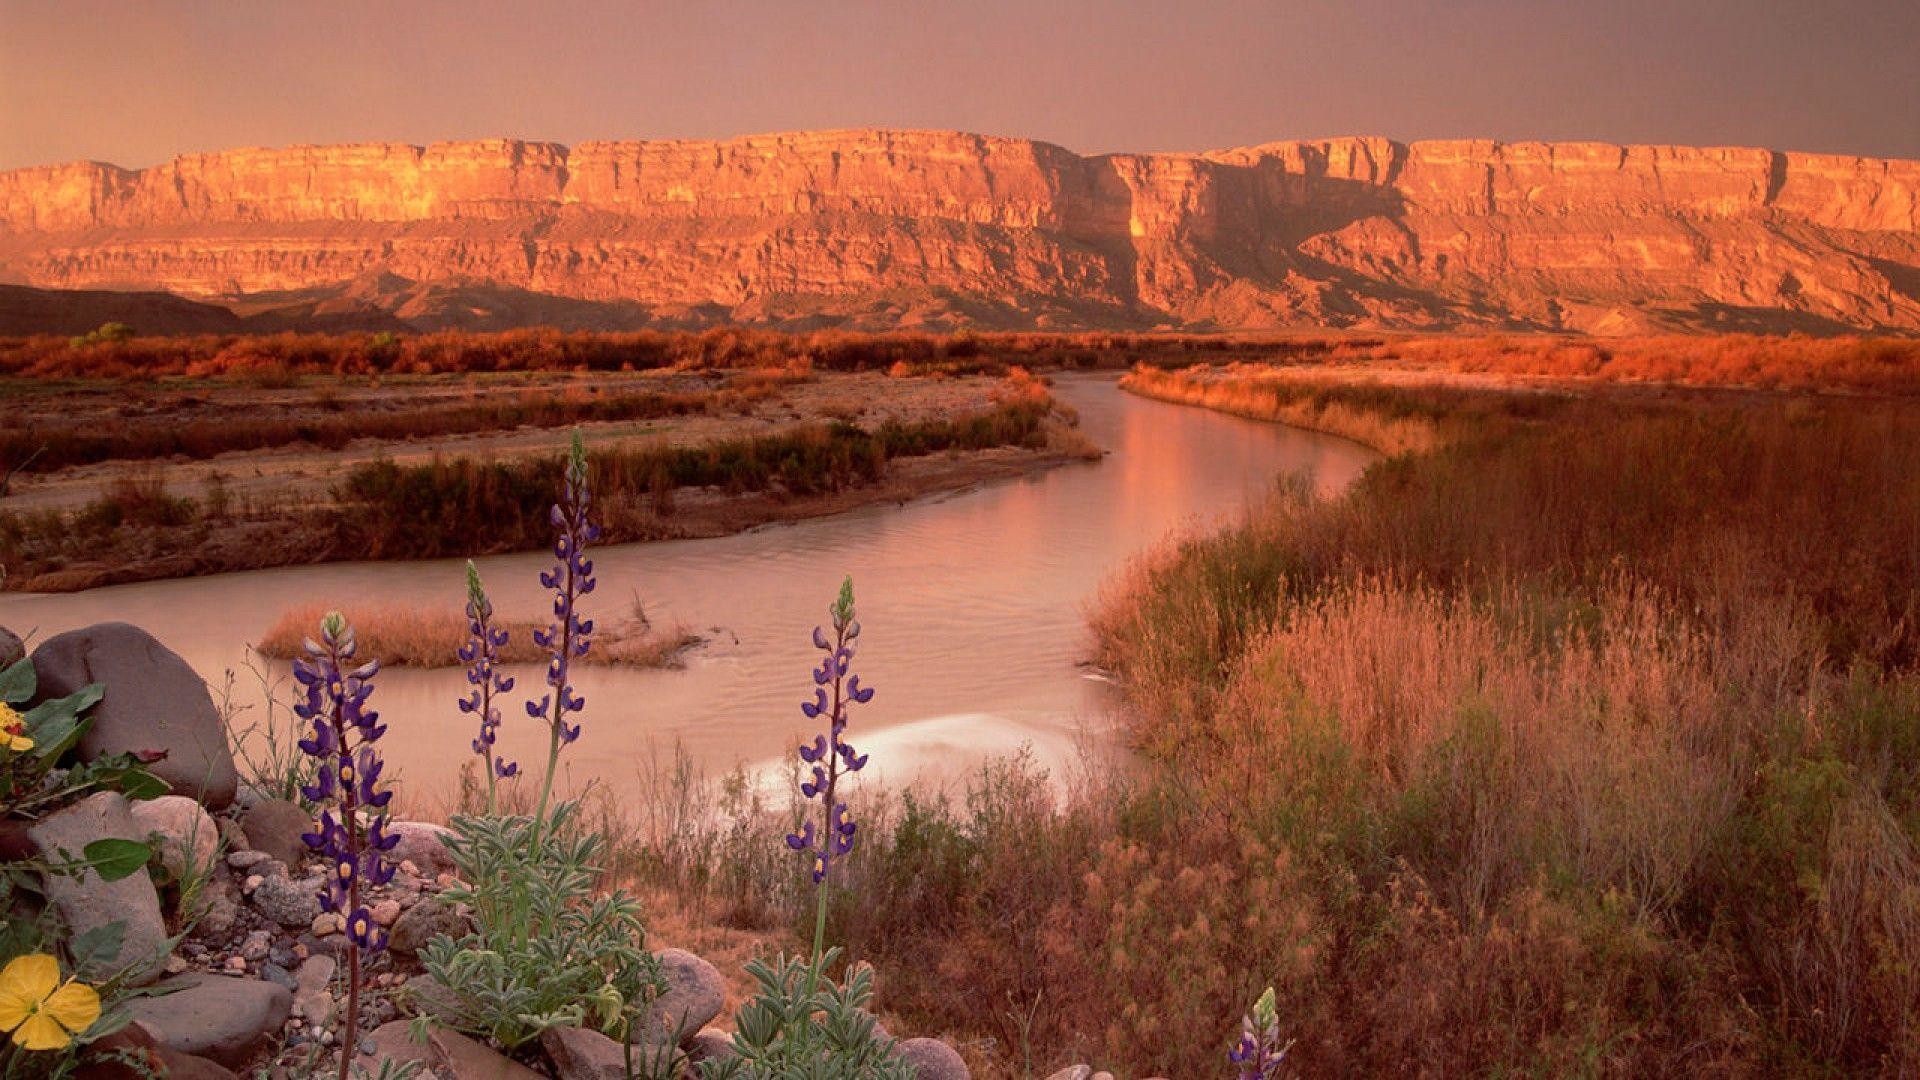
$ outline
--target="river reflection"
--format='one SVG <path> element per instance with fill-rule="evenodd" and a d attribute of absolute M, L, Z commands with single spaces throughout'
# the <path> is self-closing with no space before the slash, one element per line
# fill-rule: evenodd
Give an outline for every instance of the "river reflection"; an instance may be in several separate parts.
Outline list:
<path fill-rule="evenodd" d="M 1104 745 L 1111 727 L 1103 685 L 1077 664 L 1086 654 L 1084 613 L 1103 576 L 1175 528 L 1219 519 L 1262 497 L 1281 473 L 1303 472 L 1324 492 L 1348 485 L 1374 455 L 1347 441 L 1120 393 L 1109 376 L 1060 378 L 1057 395 L 1080 411 L 1086 434 L 1111 452 L 1105 459 L 900 507 L 879 507 L 722 538 L 610 547 L 597 552 L 598 600 L 611 608 L 641 597 L 655 622 L 681 622 L 712 637 L 678 672 L 580 668 L 576 685 L 588 700 L 584 735 L 570 755 L 570 783 L 595 779 L 622 793 L 635 791 L 642 759 L 680 743 L 708 771 L 773 763 L 807 726 L 797 704 L 810 694 L 811 633 L 846 572 L 855 576 L 864 630 L 857 669 L 878 694 L 856 717 L 872 774 L 893 781 L 955 778 L 984 757 L 1028 746 L 1052 768 L 1073 760 L 1078 744 Z M 461 562 L 329 564 L 105 588 L 72 595 L 0 597 L 0 623 L 40 638 L 95 621 L 124 620 L 146 627 L 216 684 L 285 608 L 306 602 L 384 602 L 450 608 L 465 596 Z M 382 745 L 410 795 L 431 797 L 451 790 L 473 733 L 453 703 L 466 687 L 459 671 L 394 670 L 381 674 L 375 701 L 392 728 Z M 539 617 L 548 606 L 536 580 L 542 555 L 488 557 L 479 562 L 503 618 Z M 510 700 L 500 738 L 507 753 L 532 762 L 545 753 L 542 731 Z M 516 671 L 524 688 L 539 685 L 539 668 Z M 243 679 L 240 698 L 258 697 Z"/>

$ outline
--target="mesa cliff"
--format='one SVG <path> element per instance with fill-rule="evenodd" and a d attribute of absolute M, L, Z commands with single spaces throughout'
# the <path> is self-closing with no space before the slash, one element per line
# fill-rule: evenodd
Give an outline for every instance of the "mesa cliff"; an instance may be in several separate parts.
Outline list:
<path fill-rule="evenodd" d="M 85 162 L 0 172 L 0 282 L 44 289 L 160 290 L 249 312 L 360 313 L 411 326 L 646 325 L 731 320 L 779 325 L 1188 328 L 1501 328 L 1627 333 L 1666 328 L 1920 331 L 1920 163 L 1751 149 L 1359 138 L 1277 143 L 1204 153 L 1080 155 L 1043 142 L 945 132 L 841 131 L 696 141 L 554 143 L 507 141 L 251 149 L 191 155 L 142 171 Z"/>

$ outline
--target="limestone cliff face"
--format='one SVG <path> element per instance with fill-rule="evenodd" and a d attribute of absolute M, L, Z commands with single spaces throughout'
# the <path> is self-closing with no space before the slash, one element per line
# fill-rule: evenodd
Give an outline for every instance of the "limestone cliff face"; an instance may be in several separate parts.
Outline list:
<path fill-rule="evenodd" d="M 517 141 L 254 149 L 188 156 L 138 172 L 90 162 L 0 173 L 0 281 L 49 288 L 153 289 L 230 301 L 265 294 L 348 295 L 395 310 L 395 280 L 565 298 L 576 322 L 583 303 L 619 306 L 629 319 L 704 317 L 878 325 L 936 324 L 1263 327 L 1312 324 L 1372 327 L 1506 326 L 1625 332 L 1669 325 L 1920 331 L 1920 162 L 1725 149 L 1468 141 L 1402 143 L 1366 138 L 1280 143 L 1200 154 L 1080 156 L 1046 143 L 943 132 L 845 131 L 762 136 L 721 141 L 595 142 L 575 146 Z M 520 304 L 514 318 L 539 321 L 539 304 Z"/>

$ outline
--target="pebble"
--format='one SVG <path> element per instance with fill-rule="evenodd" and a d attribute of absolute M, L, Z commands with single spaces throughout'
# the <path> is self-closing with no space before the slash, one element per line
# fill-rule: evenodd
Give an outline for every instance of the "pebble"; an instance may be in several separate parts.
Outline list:
<path fill-rule="evenodd" d="M 397 900 L 387 899 L 379 902 L 372 907 L 370 914 L 376 923 L 383 926 L 391 926 L 399 917 L 401 913 L 401 905 Z"/>
<path fill-rule="evenodd" d="M 249 961 L 260 961 L 268 957 L 272 944 L 272 934 L 265 930 L 254 930 L 247 935 L 239 951 L 241 957 Z"/>
<path fill-rule="evenodd" d="M 316 937 L 325 937 L 335 933 L 339 928 L 337 913 L 323 912 L 313 918 L 310 930 Z"/>
<path fill-rule="evenodd" d="M 252 894 L 265 880 L 263 875 L 257 874 L 252 874 L 244 879 L 242 886 L 243 893 Z"/>
<path fill-rule="evenodd" d="M 179 974 L 185 971 L 190 966 L 185 958 L 177 955 L 170 955 L 165 962 L 165 969 L 168 974 Z"/>
<path fill-rule="evenodd" d="M 260 965 L 258 972 L 260 978 L 286 987 L 290 990 L 294 990 L 298 987 L 294 976 L 283 967 L 273 962 L 267 962 Z"/>
<path fill-rule="evenodd" d="M 242 956 L 232 956 L 227 959 L 224 966 L 227 971 L 243 973 L 247 970 L 247 962 Z"/>
<path fill-rule="evenodd" d="M 246 850 L 229 852 L 226 859 L 227 865 L 233 869 L 242 870 L 250 869 L 270 857 L 265 852 Z"/>

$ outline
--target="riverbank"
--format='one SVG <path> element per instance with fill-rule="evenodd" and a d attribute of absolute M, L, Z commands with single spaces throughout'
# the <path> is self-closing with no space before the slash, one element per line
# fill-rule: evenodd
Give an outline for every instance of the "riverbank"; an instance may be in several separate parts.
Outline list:
<path fill-rule="evenodd" d="M 351 558 L 411 558 L 537 548 L 552 456 L 574 428 L 534 428 L 484 436 L 451 436 L 422 442 L 361 439 L 338 451 L 275 447 L 159 466 L 121 460 L 89 464 L 30 479 L 0 505 L 0 555 L 7 589 L 44 592 Z M 726 404 L 640 424 L 605 422 L 579 425 L 593 453 L 610 541 L 709 537 L 886 502 L 898 502 L 1098 456 L 1098 449 L 1075 432 L 1072 412 L 1055 408 L 1043 382 L 1017 369 L 1006 377 L 895 377 L 874 373 L 758 379 L 753 394 L 727 381 L 712 399 Z"/>

